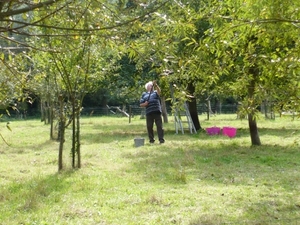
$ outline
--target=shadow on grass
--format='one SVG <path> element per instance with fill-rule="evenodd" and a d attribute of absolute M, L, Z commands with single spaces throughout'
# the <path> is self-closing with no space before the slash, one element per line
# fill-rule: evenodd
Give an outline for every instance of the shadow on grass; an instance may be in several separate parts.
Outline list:
<path fill-rule="evenodd" d="M 92 141 L 100 143 L 109 143 L 116 140 L 124 140 L 129 138 L 131 139 L 134 137 L 143 137 L 147 138 L 146 128 L 145 124 L 124 123 L 124 121 L 120 119 L 120 124 L 111 124 L 107 123 L 99 124 L 92 124 L 94 132 L 85 133 L 83 128 L 81 134 L 82 140 Z M 281 128 L 276 129 L 268 128 L 258 128 L 259 134 L 262 139 L 265 136 L 272 136 L 281 138 L 284 137 L 289 137 L 292 135 L 300 135 L 300 130 L 287 128 Z M 165 125 L 165 134 L 168 138 L 175 139 L 184 136 L 183 139 L 186 139 L 186 133 L 188 136 L 188 138 L 195 137 L 201 135 L 201 138 L 205 138 L 202 134 L 207 132 L 203 129 L 199 130 L 196 135 L 191 135 L 188 130 L 184 130 L 185 134 L 183 135 L 180 130 L 177 135 L 173 124 L 169 123 Z M 236 138 L 243 137 L 250 137 L 249 128 L 238 128 Z M 156 134 L 156 128 L 154 125 L 154 130 Z M 207 138 L 212 138 L 207 135 L 206 139 Z"/>
<path fill-rule="evenodd" d="M 270 174 L 275 173 L 279 180 L 276 182 L 281 182 L 283 187 L 290 189 L 289 180 L 294 179 L 282 175 L 280 171 L 289 171 L 300 165 L 296 159 L 300 158 L 300 153 L 297 145 L 290 146 L 288 149 L 283 149 L 282 146 L 274 145 L 252 146 L 242 146 L 233 140 L 232 142 L 222 142 L 227 139 L 221 135 L 209 136 L 203 132 L 199 134 L 187 135 L 171 135 L 169 132 L 167 142 L 163 145 L 146 146 L 141 148 L 134 154 L 125 154 L 124 157 L 129 158 L 133 163 L 133 169 L 141 173 L 146 175 L 150 182 L 166 182 L 182 184 L 188 182 L 189 177 L 210 182 L 228 183 L 236 185 L 243 184 L 234 178 L 243 176 L 242 180 L 250 180 L 256 177 L 258 182 L 271 179 Z M 282 134 L 275 129 L 273 130 L 266 129 L 265 132 L 269 135 Z M 237 141 L 239 137 L 247 136 L 246 129 L 240 131 L 236 139 Z M 200 140 L 194 143 L 193 139 Z"/>
<path fill-rule="evenodd" d="M 83 129 L 81 135 L 81 139 L 86 141 L 84 142 L 88 143 L 108 143 L 112 142 L 116 140 L 121 140 L 132 139 L 132 137 L 144 137 L 147 135 L 145 129 L 141 129 L 141 125 L 130 124 L 125 125 L 127 126 L 119 125 L 94 125 L 93 128 L 94 131 L 85 133 Z"/>
<path fill-rule="evenodd" d="M 128 170 L 136 174 L 140 174 L 145 182 L 181 187 L 188 184 L 192 184 L 205 192 L 206 188 L 215 187 L 219 190 L 236 190 L 238 186 L 241 189 L 252 190 L 248 193 L 254 193 L 269 190 L 270 193 L 265 196 L 255 196 L 250 202 L 244 203 L 238 203 L 238 201 L 246 201 L 247 197 L 239 196 L 242 200 L 233 200 L 236 204 L 237 209 L 240 204 L 244 209 L 238 209 L 244 211 L 240 218 L 235 218 L 233 223 L 228 223 L 219 214 L 201 215 L 189 224 L 191 225 L 210 224 L 273 224 L 278 220 L 281 225 L 279 218 L 283 219 L 281 214 L 285 207 L 290 208 L 283 215 L 289 215 L 289 213 L 300 213 L 296 203 L 288 202 L 293 199 L 286 199 L 276 198 L 276 188 L 281 191 L 288 193 L 287 196 L 292 192 L 299 188 L 298 184 L 299 180 L 298 176 L 300 163 L 299 162 L 300 154 L 296 146 L 289 149 L 284 149 L 280 146 L 274 146 L 268 145 L 256 147 L 242 147 L 235 143 L 219 144 L 207 144 L 207 142 L 199 145 L 190 144 L 186 140 L 184 144 L 172 143 L 164 145 L 156 145 L 138 149 L 135 153 L 125 154 L 122 156 L 130 159 L 132 167 Z M 271 192 L 274 190 L 275 194 Z"/>
<path fill-rule="evenodd" d="M 15 212 L 28 211 L 35 210 L 42 206 L 40 204 L 47 204 L 48 198 L 54 203 L 55 202 L 57 203 L 61 201 L 63 195 L 68 193 L 70 187 L 72 187 L 68 178 L 72 176 L 72 171 L 63 173 L 45 176 L 37 176 L 25 182 L 18 182 L 12 183 L 4 189 L 0 189 L 0 203 L 6 205 L 7 208 L 11 209 L 15 209 Z"/>
<path fill-rule="evenodd" d="M 45 141 L 38 143 L 33 142 L 29 144 L 30 143 L 26 143 L 26 148 L 23 147 L 25 146 L 20 145 L 16 145 L 12 146 L 12 145 L 6 147 L 7 150 L 11 153 L 12 153 L 12 151 L 19 154 L 28 153 L 24 150 L 29 149 L 34 152 L 44 151 L 45 149 L 49 149 L 49 146 L 53 146 L 53 143 L 57 143 L 57 147 L 58 145 L 58 141 L 56 140 L 45 140 Z M 53 148 L 55 149 L 51 148 L 56 151 L 57 149 Z M 13 148 L 10 148 L 11 147 Z"/>

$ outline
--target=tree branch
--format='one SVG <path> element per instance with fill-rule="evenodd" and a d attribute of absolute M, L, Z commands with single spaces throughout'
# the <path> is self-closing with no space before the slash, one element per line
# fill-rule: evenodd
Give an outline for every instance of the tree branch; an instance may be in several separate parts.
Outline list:
<path fill-rule="evenodd" d="M 12 38 L 7 37 L 0 34 L 0 38 L 5 39 L 9 41 L 17 44 L 24 47 L 24 48 L 33 49 L 45 52 L 53 52 L 57 53 L 57 51 L 49 49 L 45 49 L 37 48 L 31 45 L 25 44 L 27 43 L 20 42 Z M 5 47 L 1 47 L 0 45 L 0 49 L 5 49 Z"/>
<path fill-rule="evenodd" d="M 0 20 L 2 20 L 2 18 L 8 17 L 10 16 L 17 15 L 28 12 L 32 11 L 36 9 L 40 8 L 57 3 L 61 1 L 62 2 L 64 1 L 62 0 L 47 0 L 49 1 L 42 2 L 35 4 L 33 4 L 29 6 L 19 9 L 6 11 L 7 12 L 0 12 Z M 68 5 L 71 2 L 67 2 Z"/>
<path fill-rule="evenodd" d="M 300 20 L 294 20 L 281 18 L 277 18 L 261 19 L 254 20 L 242 19 L 235 19 L 231 17 L 225 16 L 221 16 L 221 18 L 228 20 L 235 21 L 239 21 L 244 23 L 245 24 L 249 24 L 256 23 L 260 24 L 261 23 L 287 23 L 296 24 L 300 23 Z"/>
<path fill-rule="evenodd" d="M 23 24 L 22 28 L 26 26 L 40 27 L 45 28 L 56 30 L 63 30 L 81 32 L 88 32 L 104 30 L 108 30 L 123 26 L 130 24 L 145 17 L 146 16 L 153 13 L 164 6 L 165 5 L 172 0 L 166 0 L 166 1 L 162 3 L 158 6 L 148 11 L 142 15 L 128 20 L 121 23 L 118 23 L 114 25 L 99 28 L 87 29 L 78 29 L 70 27 L 60 27 L 47 25 L 41 24 L 36 24 L 40 21 L 37 21 L 33 23 L 29 23 L 21 21 L 11 20 L 1 20 L 3 21 L 16 23 L 21 24 Z M 16 27 L 15 28 L 11 28 L 12 31 L 12 29 L 16 30 L 20 28 Z M 0 14 L 0 19 L 1 17 L 1 12 Z M 55 0 L 51 0 L 53 1 Z"/>

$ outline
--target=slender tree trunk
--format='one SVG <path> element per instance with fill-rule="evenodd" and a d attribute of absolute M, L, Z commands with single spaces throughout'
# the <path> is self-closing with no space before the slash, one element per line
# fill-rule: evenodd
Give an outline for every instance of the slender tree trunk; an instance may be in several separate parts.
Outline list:
<path fill-rule="evenodd" d="M 201 129 L 201 127 L 198 115 L 197 106 L 196 98 L 194 96 L 189 103 L 188 101 L 188 103 L 189 109 L 192 120 L 194 124 L 195 128 L 197 131 Z M 195 89 L 195 87 L 192 82 L 188 84 L 188 92 L 193 95 L 194 95 Z"/>
<path fill-rule="evenodd" d="M 251 141 L 252 145 L 261 145 L 261 143 L 258 131 L 257 123 L 252 114 L 248 114 L 248 121 L 250 133 Z"/>
<path fill-rule="evenodd" d="M 207 103 L 207 120 L 211 119 L 210 118 L 211 112 L 212 114 L 211 105 L 210 99 L 208 96 Z"/>
<path fill-rule="evenodd" d="M 193 100 L 189 102 L 189 109 L 192 120 L 194 124 L 195 128 L 197 131 L 201 129 L 201 127 L 198 115 L 197 106 L 196 99 L 191 99 Z"/>
<path fill-rule="evenodd" d="M 50 123 L 51 119 L 51 118 L 53 115 L 53 102 L 49 102 L 47 108 L 47 118 L 46 116 L 47 120 L 47 124 Z"/>
<path fill-rule="evenodd" d="M 254 66 L 249 69 L 250 75 L 252 75 L 252 78 L 249 84 L 248 88 L 248 92 L 249 102 L 252 102 L 252 104 L 248 106 L 251 108 L 251 112 L 249 113 L 248 114 L 248 121 L 250 133 L 251 141 L 252 145 L 261 145 L 261 142 L 259 136 L 256 119 L 255 119 L 254 115 L 256 106 L 255 103 L 254 99 L 255 97 L 255 89 L 257 82 L 257 81 L 259 74 L 259 69 L 255 66 Z"/>
<path fill-rule="evenodd" d="M 60 123 L 59 130 L 59 134 L 60 132 L 59 139 L 59 146 L 58 163 L 58 171 L 61 171 L 63 168 L 63 149 L 65 138 L 64 139 L 65 133 L 65 122 L 64 113 L 63 102 L 63 98 L 60 94 L 59 99 L 60 108 L 59 125 Z"/>
<path fill-rule="evenodd" d="M 76 145 L 77 161 L 77 168 L 81 168 L 81 150 L 80 133 L 80 107 L 78 107 L 76 117 L 77 126 L 75 127 L 77 127 L 76 138 Z"/>
<path fill-rule="evenodd" d="M 72 159 L 72 168 L 75 168 L 76 148 L 76 124 L 75 109 L 76 111 L 75 102 L 75 97 L 73 96 L 71 96 L 72 102 L 71 101 L 72 109 L 72 113 L 71 117 L 72 115 L 71 121 L 72 119 L 72 147 L 71 151 Z M 73 95 L 75 95 L 74 92 Z"/>
<path fill-rule="evenodd" d="M 43 123 L 46 124 L 45 119 L 46 118 L 45 113 L 45 109 L 43 108 L 45 108 L 43 100 L 42 99 L 40 103 L 41 117 L 41 122 L 45 122 Z"/>
<path fill-rule="evenodd" d="M 165 98 L 164 96 L 161 96 L 161 100 L 162 114 L 164 123 L 168 123 L 168 118 L 166 105 Z"/>
<path fill-rule="evenodd" d="M 54 137 L 54 132 L 53 132 L 55 128 L 54 127 L 54 109 L 51 107 L 53 106 L 49 107 L 49 111 L 50 115 L 49 119 L 50 127 L 50 139 L 53 140 L 55 139 Z M 56 141 L 57 139 L 56 137 Z"/>
<path fill-rule="evenodd" d="M 268 119 L 267 108 L 267 100 L 264 100 L 263 102 L 264 110 L 265 118 Z"/>

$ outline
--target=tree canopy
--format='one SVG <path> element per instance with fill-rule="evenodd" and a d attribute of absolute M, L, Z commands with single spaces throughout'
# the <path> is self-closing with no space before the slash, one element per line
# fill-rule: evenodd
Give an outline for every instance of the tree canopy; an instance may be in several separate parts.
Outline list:
<path fill-rule="evenodd" d="M 68 98 L 77 96 L 81 106 L 83 96 L 87 93 L 94 91 L 101 86 L 111 88 L 110 93 L 118 95 L 126 101 L 135 96 L 134 90 L 142 90 L 145 80 L 160 79 L 166 92 L 170 84 L 176 83 L 185 100 L 191 97 L 214 95 L 221 99 L 232 95 L 240 104 L 240 113 L 248 117 L 252 145 L 261 145 L 257 124 L 257 118 L 260 105 L 265 101 L 272 102 L 277 110 L 288 110 L 299 111 L 300 94 L 299 90 L 299 62 L 300 2 L 295 0 L 235 1 L 231 0 L 221 1 L 182 1 L 158 0 L 145 3 L 138 0 L 119 1 L 88 0 L 82 1 L 72 0 L 66 1 L 50 0 L 48 1 L 0 1 L 0 21 L 1 75 L 0 105 L 5 108 L 14 99 L 29 98 L 31 92 L 38 93 L 39 97 L 52 96 L 53 103 L 59 95 L 68 93 Z"/>
<path fill-rule="evenodd" d="M 209 2 L 189 1 L 189 3 L 182 2 L 166 6 L 165 11 L 156 14 L 159 18 L 151 31 L 155 30 L 154 34 L 148 42 L 141 42 L 142 46 L 149 46 L 149 42 L 153 45 L 148 53 L 153 58 L 160 62 L 163 69 L 170 69 L 175 72 L 169 78 L 179 80 L 184 84 L 193 81 L 199 94 L 215 94 L 219 96 L 234 96 L 240 103 L 240 113 L 248 116 L 251 140 L 252 145 L 260 145 L 257 123 L 258 110 L 263 101 L 267 100 L 276 105 L 277 109 L 299 111 L 299 31 L 299 1 L 229 1 Z"/>

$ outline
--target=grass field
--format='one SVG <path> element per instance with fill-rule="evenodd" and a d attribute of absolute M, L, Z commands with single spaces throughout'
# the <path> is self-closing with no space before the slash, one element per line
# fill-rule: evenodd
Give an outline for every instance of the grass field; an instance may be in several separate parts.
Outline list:
<path fill-rule="evenodd" d="M 234 126 L 238 128 L 237 136 L 231 139 L 222 135 L 210 136 L 203 131 L 196 134 L 175 134 L 174 120 L 170 116 L 169 123 L 165 125 L 165 144 L 148 145 L 145 125 L 145 121 L 136 117 L 129 123 L 127 118 L 103 117 L 85 117 L 81 119 L 82 165 L 81 170 L 72 170 L 70 164 L 70 142 L 66 141 L 64 155 L 64 171 L 57 174 L 58 143 L 49 139 L 49 127 L 38 120 L 11 121 L 12 132 L 5 128 L 6 122 L 0 122 L 0 133 L 11 146 L 7 146 L 0 138 L 0 224 L 39 225 L 91 225 L 95 224 L 108 225 L 176 225 L 251 224 L 300 224 L 300 119 L 292 121 L 290 117 L 278 118 L 271 120 L 259 119 L 258 124 L 262 146 L 251 147 L 247 120 L 236 120 L 236 115 L 219 115 L 211 117 L 208 122 L 204 116 L 200 116 L 202 128 L 213 126 Z M 146 137 L 146 144 L 138 148 L 134 147 L 134 137 Z M 68 128 L 67 137 L 71 135 Z"/>

